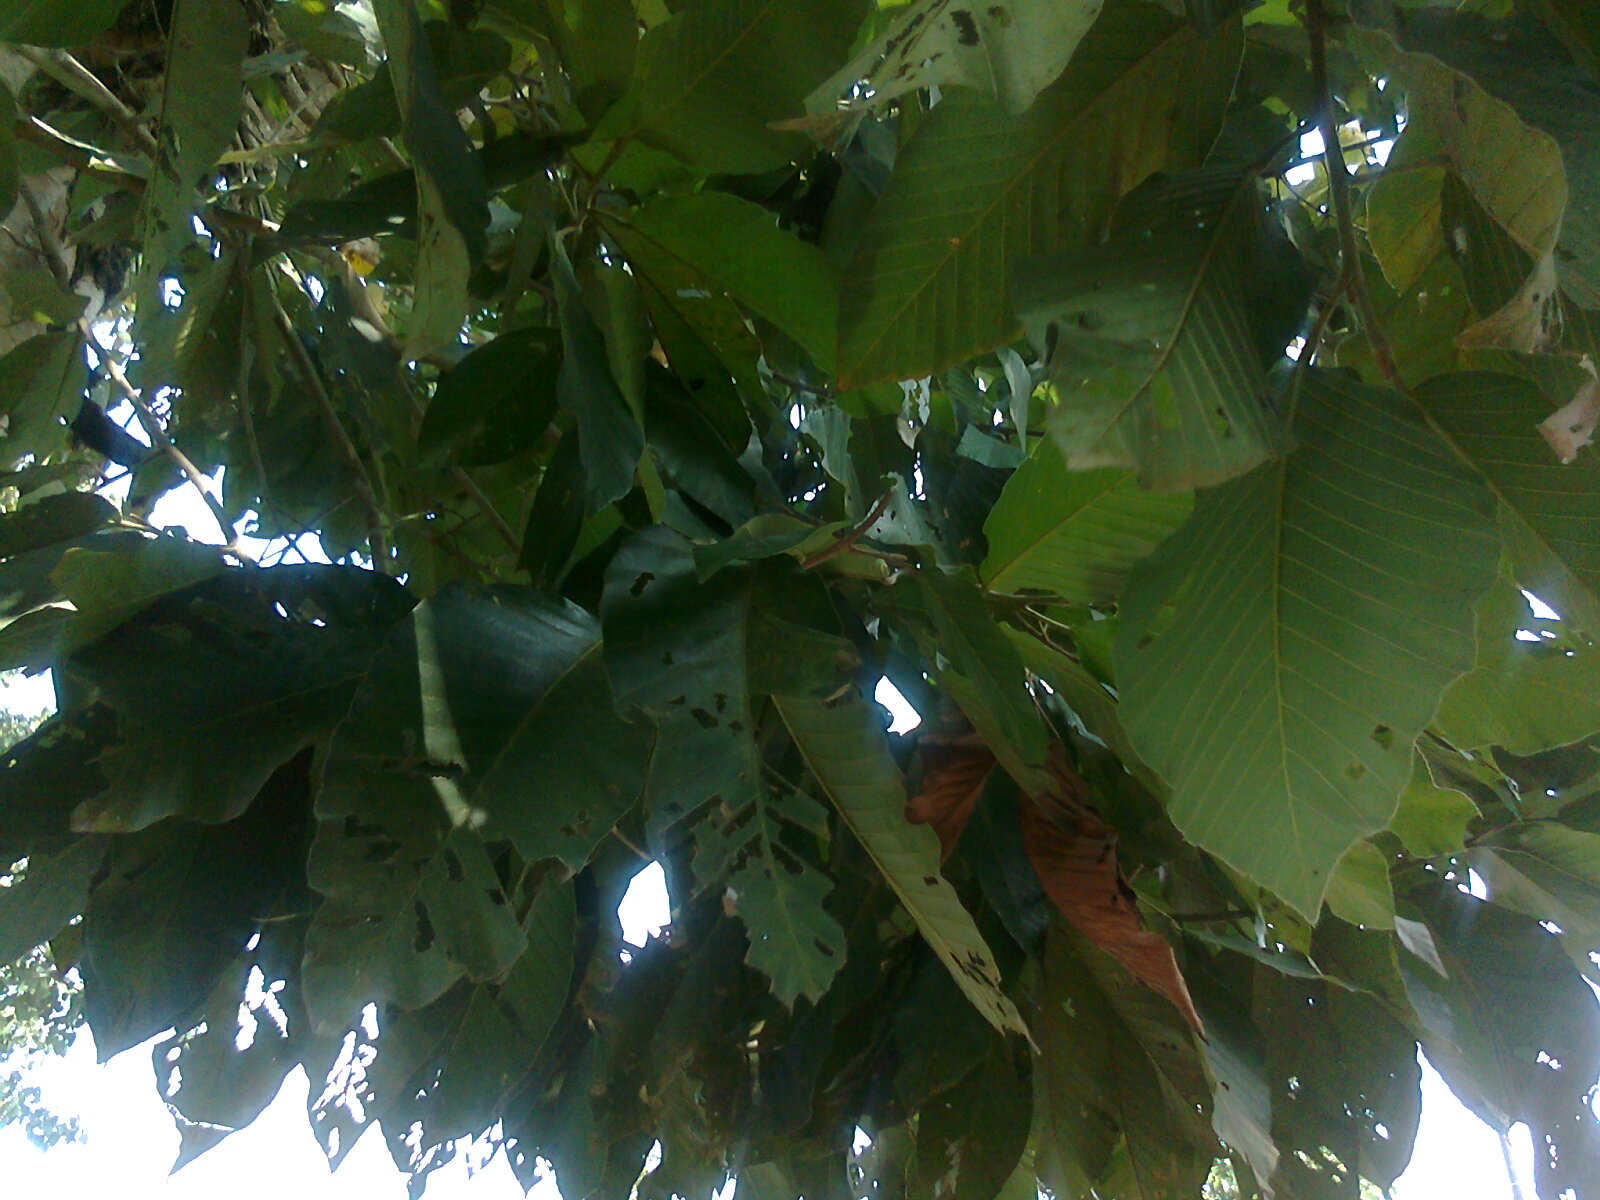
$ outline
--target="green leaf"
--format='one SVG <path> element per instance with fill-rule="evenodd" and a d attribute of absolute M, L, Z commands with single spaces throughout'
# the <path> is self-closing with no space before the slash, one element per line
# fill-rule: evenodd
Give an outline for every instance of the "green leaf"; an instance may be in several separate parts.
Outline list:
<path fill-rule="evenodd" d="M 83 911 L 90 885 L 107 851 L 107 839 L 98 836 L 76 837 L 58 850 L 29 853 L 25 877 L 0 890 L 0 963 L 9 964 L 49 940 Z"/>
<path fill-rule="evenodd" d="M 922 1110 L 918 1121 L 916 1166 L 907 1191 L 908 1200 L 932 1200 L 936 1197 L 958 1200 L 993 1200 L 1016 1168 L 1028 1141 L 1032 1106 L 1031 1091 L 1005 1048 L 996 1046 L 960 1083 L 934 1097 Z"/>
<path fill-rule="evenodd" d="M 626 221 L 607 222 L 607 228 L 634 266 L 648 278 L 677 279 L 727 293 L 743 307 L 770 322 L 806 350 L 820 369 L 832 373 L 837 335 L 838 273 L 818 249 L 780 228 L 772 214 L 750 202 L 725 193 L 705 192 L 691 195 L 661 197 L 634 211 Z"/>
<path fill-rule="evenodd" d="M 988 591 L 1016 593 L 1039 589 L 1079 604 L 1103 604 L 1119 596 L 1130 569 L 1184 522 L 1194 505 L 1189 493 L 1158 493 L 1139 488 L 1132 472 L 1123 470 L 1069 471 L 1054 439 L 1041 439 L 1005 486 L 983 526 L 989 549 L 979 573 Z"/>
<path fill-rule="evenodd" d="M 619 710 L 642 709 L 657 727 L 645 797 L 652 835 L 665 830 L 714 798 L 729 810 L 742 810 L 755 800 L 761 785 L 746 664 L 750 596 L 749 573 L 730 568 L 701 583 L 691 545 L 668 527 L 657 526 L 635 535 L 620 549 L 607 570 L 602 612 L 605 630 L 605 660 Z"/>
<path fill-rule="evenodd" d="M 484 980 L 500 973 L 522 949 L 522 935 L 484 845 L 486 838 L 508 838 L 528 862 L 552 856 L 579 868 L 638 795 L 647 735 L 616 717 L 600 660 L 597 623 L 575 605 L 519 588 L 480 593 L 450 587 L 419 607 L 381 650 L 329 749 L 317 806 L 319 825 L 311 859 L 311 883 L 326 896 L 308 937 L 307 1000 L 319 1025 L 339 1025 L 369 1000 L 386 999 L 414 1008 L 435 999 L 462 974 Z"/>
<path fill-rule="evenodd" d="M 539 443 L 557 410 L 556 386 L 562 355 L 558 331 L 540 326 L 506 332 L 473 352 L 440 377 L 417 438 L 425 462 L 449 460 L 468 466 L 501 463 Z"/>
<path fill-rule="evenodd" d="M 552 273 L 558 300 L 563 349 L 555 390 L 560 404 L 576 421 L 587 497 L 587 514 L 592 515 L 629 492 L 645 441 L 636 414 L 631 411 L 612 374 L 602 333 L 587 308 L 576 276 L 564 250 L 557 246 L 552 258 Z"/>
<path fill-rule="evenodd" d="M 1537 431 L 1537 424 L 1548 415 L 1548 404 L 1531 382 L 1506 375 L 1478 372 L 1447 375 L 1430 380 L 1417 389 L 1418 401 L 1498 497 L 1516 581 L 1565 617 L 1591 630 L 1600 628 L 1600 547 L 1587 532 L 1600 502 L 1600 475 L 1587 465 L 1563 466 Z"/>
<path fill-rule="evenodd" d="M 117 510 L 105 499 L 92 493 L 67 492 L 43 497 L 34 503 L 0 516 L 0 559 L 30 551 L 75 540 L 110 525 L 118 519 Z"/>
<path fill-rule="evenodd" d="M 1243 472 L 1283 449 L 1284 439 L 1268 398 L 1267 381 L 1246 310 L 1250 266 L 1264 207 L 1256 179 L 1224 169 L 1152 181 L 1123 202 L 1111 238 L 1094 248 L 1023 262 L 1012 294 L 1017 311 L 1047 366 L 1059 400 L 1047 419 L 1070 470 L 1115 466 L 1136 468 L 1143 487 L 1171 490 L 1214 484 Z"/>
<path fill-rule="evenodd" d="M 1411 779 L 1401 791 L 1398 805 L 1388 827 L 1401 841 L 1409 852 L 1417 857 L 1428 858 L 1457 853 L 1463 849 L 1469 823 L 1479 814 L 1476 805 L 1462 792 L 1438 785 L 1432 777 L 1428 763 L 1420 753 L 1415 753 Z"/>
<path fill-rule="evenodd" d="M 1150 1198 L 1194 1194 L 1209 1168 L 1216 1144 L 1208 1123 L 1209 1095 L 1203 1064 L 1192 1034 L 1173 1007 L 1076 934 L 1056 924 L 1045 945 L 1036 1036 L 1040 1046 L 1038 1101 L 1046 1110 L 1036 1115 L 1036 1127 L 1046 1131 L 1038 1164 L 1040 1184 L 1056 1195 L 1086 1195 L 1089 1189 Z M 1102 1182 L 1120 1167 L 1133 1176 L 1105 1189 Z M 1113 1158 L 1121 1141 L 1122 1164 Z"/>
<path fill-rule="evenodd" d="M 1600 148 L 1600 92 L 1582 68 L 1572 62 L 1547 30 L 1529 13 L 1507 21 L 1490 21 L 1474 15 L 1406 11 L 1392 33 L 1400 47 L 1433 57 L 1474 80 L 1485 92 L 1510 106 L 1527 125 L 1552 139 L 1560 149 L 1568 196 L 1558 243 L 1561 281 L 1583 305 L 1600 308 Z M 1521 181 L 1516 170 L 1501 171 L 1501 182 Z M 1539 203 L 1538 196 L 1527 196 L 1525 202 Z"/>
<path fill-rule="evenodd" d="M 931 375 L 982 351 L 1016 340 L 1021 327 L 1008 307 L 1004 287 L 1019 261 L 1069 245 L 1083 245 L 1098 235 L 1119 196 L 1153 172 L 1198 166 L 1216 135 L 1240 60 L 1242 37 L 1236 21 L 1204 40 L 1192 28 L 1143 0 L 1116 0 L 1089 32 L 1065 75 L 1019 117 L 960 92 L 946 96 L 920 123 L 898 155 L 887 187 L 862 231 L 840 300 L 839 371 L 841 390 L 867 383 Z M 1117 161 L 1116 173 L 1084 172 L 1081 163 Z"/>
<path fill-rule="evenodd" d="M 1514 822 L 1475 840 L 1466 857 L 1486 885 L 1491 902 L 1540 920 L 1553 922 L 1560 928 L 1562 940 L 1577 967 L 1593 978 L 1597 967 L 1589 955 L 1600 948 L 1600 835 L 1567 827 L 1555 821 Z"/>
<path fill-rule="evenodd" d="M 375 0 L 374 11 L 383 34 L 395 91 L 403 119 L 403 139 L 415 165 L 418 206 L 416 293 L 407 332 L 407 356 L 411 358 L 457 340 L 468 306 L 468 281 L 474 261 L 482 254 L 488 217 L 482 170 L 463 129 L 441 95 L 435 66 L 415 8 L 408 0 Z"/>
<path fill-rule="evenodd" d="M 1590 1097 L 1594 1077 L 1600 1076 L 1600 1015 L 1594 995 L 1551 935 L 1541 929 L 1535 920 L 1472 898 L 1442 880 L 1431 893 L 1413 897 L 1426 921 L 1442 972 L 1414 955 L 1401 956 L 1405 986 L 1423 1028 L 1423 1049 L 1459 1099 L 1493 1129 L 1505 1133 L 1515 1122 L 1526 1121 L 1536 1145 L 1544 1148 L 1535 1158 L 1535 1185 L 1540 1196 L 1554 1196 L 1571 1187 L 1579 1195 L 1600 1173 L 1600 1127 L 1595 1124 Z"/>
<path fill-rule="evenodd" d="M 1539 621 L 1515 584 L 1503 576 L 1479 604 L 1477 664 L 1473 670 L 1453 683 L 1444 694 L 1433 724 L 1449 743 L 1461 749 L 1485 748 L 1495 744 L 1523 756 L 1580 740 L 1600 729 L 1600 648 L 1583 634 L 1567 630 L 1566 623 Z"/>
<path fill-rule="evenodd" d="M 135 831 L 173 814 L 212 823 L 237 817 L 277 769 L 305 747 L 327 736 L 343 715 L 389 625 L 404 616 L 410 601 L 388 578 L 352 567 L 269 568 L 247 582 L 238 572 L 225 573 L 178 605 L 165 603 L 73 655 L 63 669 L 69 678 L 92 689 L 120 715 L 117 744 L 100 753 L 99 764 L 108 781 L 105 791 L 77 806 L 73 827 L 101 833 Z M 330 616 L 341 593 L 356 596 L 362 619 L 347 621 Z"/>
<path fill-rule="evenodd" d="M 965 995 L 998 1031 L 1027 1033 L 1026 1026 L 1002 986 L 999 969 L 972 917 L 938 869 L 938 840 L 930 828 L 910 824 L 904 817 L 905 793 L 900 773 L 889 754 L 874 708 L 856 694 L 833 702 L 784 697 L 774 700 L 807 765 Z"/>
<path fill-rule="evenodd" d="M 0 358 L 0 411 L 6 415 L 5 437 L 0 439 L 0 452 L 8 469 L 24 461 L 27 455 L 39 460 L 64 448 L 67 438 L 63 424 L 75 415 L 80 404 L 86 369 L 79 337 L 75 331 L 44 332 L 23 341 Z"/>
<path fill-rule="evenodd" d="M 1394 899 L 1388 873 L 1389 864 L 1385 854 L 1370 842 L 1362 841 L 1353 845 L 1339 861 L 1329 881 L 1325 899 L 1329 910 L 1336 916 L 1350 924 L 1369 929 L 1392 929 L 1394 922 Z"/>
<path fill-rule="evenodd" d="M 71 47 L 88 42 L 111 27 L 126 4 L 126 0 L 74 0 L 64 5 L 59 0 L 14 0 L 0 16 L 0 41 L 17 42 L 46 47 Z"/>
<path fill-rule="evenodd" d="M 1101 10 L 1101 0 L 1010 0 L 981 7 L 958 6 L 953 0 L 916 0 L 873 42 L 810 97 L 816 110 L 829 111 L 838 97 L 860 83 L 873 104 L 882 104 L 919 88 L 966 85 L 1003 104 L 1012 114 L 1026 111 L 1039 91 L 1058 77 Z"/>
<path fill-rule="evenodd" d="M 218 826 L 166 821 L 138 833 L 112 839 L 104 865 L 91 890 L 83 921 L 83 963 L 87 1016 L 101 1063 L 178 1022 L 206 999 L 218 977 L 262 921 L 278 914 L 279 904 L 303 905 L 305 850 L 309 809 L 309 754 L 281 767 L 241 817 Z"/>
<path fill-rule="evenodd" d="M 740 915 L 750 935 L 746 962 L 770 978 L 774 994 L 789 1007 L 802 995 L 815 1002 L 821 998 L 845 962 L 845 932 L 822 904 L 834 885 L 829 877 L 786 844 L 786 826 L 803 831 L 826 826 L 826 816 L 819 803 L 806 795 L 765 790 L 740 810 L 712 811 L 696 830 L 695 873 L 706 886 L 726 881 L 728 904 Z"/>
<path fill-rule="evenodd" d="M 775 123 L 803 115 L 805 97 L 835 66 L 852 41 L 864 8 L 857 0 L 825 0 L 801 6 L 770 0 L 701 0 L 651 28 L 639 45 L 634 84 L 595 129 L 595 140 L 637 138 L 706 173 L 752 174 L 778 167 L 800 154 L 806 143 L 801 135 L 772 128 Z"/>
<path fill-rule="evenodd" d="M 1411 743 L 1432 715 L 1442 689 L 1471 663 L 1471 605 L 1492 581 L 1498 548 L 1489 492 L 1406 400 L 1333 373 L 1307 371 L 1300 387 L 1295 432 L 1302 445 L 1289 456 L 1201 496 L 1190 522 L 1134 572 L 1122 609 L 1116 648 L 1121 716 L 1137 750 L 1172 786 L 1171 817 L 1191 841 L 1244 873 L 1313 918 L 1335 864 L 1353 842 L 1387 826 L 1411 771 Z"/>

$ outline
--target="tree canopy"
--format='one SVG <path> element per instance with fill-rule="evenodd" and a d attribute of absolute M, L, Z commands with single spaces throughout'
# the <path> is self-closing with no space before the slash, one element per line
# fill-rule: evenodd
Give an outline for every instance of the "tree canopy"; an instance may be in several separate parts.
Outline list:
<path fill-rule="evenodd" d="M 255 1118 L 296 1066 L 311 1076 L 310 1123 L 335 1164 L 371 1121 L 417 1184 L 469 1139 L 488 1137 L 528 1185 L 549 1164 L 566 1199 L 703 1197 L 735 1178 L 737 1199 L 1195 1197 L 1352 1198 L 1404 1170 L 1419 1120 L 1418 1047 L 1493 1130 L 1529 1124 L 1541 1200 L 1600 1197 L 1600 959 L 1600 469 L 1589 441 L 1600 410 L 1600 22 L 1581 0 L 909 0 L 14 0 L 0 9 L 0 501 L 0 667 L 53 672 L 59 710 L 0 769 L 0 961 L 32 955 L 75 979 L 101 1056 L 146 1042 L 190 1159 Z M 617 901 L 648 861 L 665 869 L 672 924 L 641 949 L 622 944 Z M 178 488 L 204 495 L 215 545 L 150 524 L 156 502 Z M 875 698 L 887 679 L 921 718 L 900 734 Z"/>

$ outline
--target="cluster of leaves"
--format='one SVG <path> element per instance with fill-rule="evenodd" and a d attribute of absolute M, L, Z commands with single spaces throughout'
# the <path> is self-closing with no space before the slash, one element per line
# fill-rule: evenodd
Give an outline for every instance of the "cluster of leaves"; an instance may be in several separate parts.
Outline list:
<path fill-rule="evenodd" d="M 1583 3 L 1155 0 L 463 0 L 19 0 L 0 15 L 22 70 L 0 129 L 0 199 L 37 252 L 1 279 L 11 320 L 38 326 L 2 358 L 0 666 L 53 671 L 61 710 L 0 768 L 0 861 L 28 863 L 0 900 L 7 945 L 43 945 L 82 974 L 86 1016 L 103 1057 L 149 1040 L 189 1158 L 254 1119 L 296 1065 L 313 1078 L 310 1120 L 335 1163 L 371 1121 L 419 1182 L 465 1140 L 487 1135 L 529 1184 L 548 1162 L 566 1198 L 704 1196 L 736 1177 L 739 1197 L 1185 1197 L 1230 1171 L 1241 1195 L 1353 1198 L 1405 1169 L 1418 1121 L 1418 1046 L 1491 1127 L 1531 1126 L 1542 1198 L 1597 1196 L 1600 923 L 1600 481 L 1592 451 L 1600 273 L 1600 29 Z M 617 901 L 648 860 L 663 864 L 674 908 L 668 933 L 624 954 Z M 206 495 L 226 545 L 208 547 L 147 525 L 153 500 L 223 470 Z M 134 269 L 104 314 L 83 298 L 128 245 Z M 92 431 L 125 398 L 153 454 Z M 923 718 L 902 736 L 871 697 L 887 677 Z M 334 561 L 299 563 L 310 533 Z"/>

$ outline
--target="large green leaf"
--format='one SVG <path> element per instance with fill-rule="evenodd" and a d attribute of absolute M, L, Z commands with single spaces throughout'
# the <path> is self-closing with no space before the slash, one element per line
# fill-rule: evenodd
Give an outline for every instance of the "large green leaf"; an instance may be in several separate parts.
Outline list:
<path fill-rule="evenodd" d="M 916 0 L 876 39 L 812 96 L 812 105 L 825 112 L 841 94 L 860 84 L 873 103 L 884 103 L 919 88 L 959 84 L 969 86 L 1002 103 L 1011 113 L 1025 111 L 1039 91 L 1057 78 L 1100 11 L 1102 0 L 1009 0 L 984 6 L 968 6 L 955 0 Z"/>
<path fill-rule="evenodd" d="M 1020 260 L 1097 238 L 1118 197 L 1153 172 L 1199 165 L 1216 135 L 1239 63 L 1242 41 L 1237 21 L 1204 40 L 1189 26 L 1144 0 L 1115 0 L 1088 33 L 1066 74 L 1019 117 L 961 92 L 943 97 L 899 153 L 887 188 L 862 231 L 840 300 L 839 369 L 841 387 L 928 375 L 1018 337 L 1020 326 L 1008 307 L 1004 288 Z M 1116 172 L 1085 171 L 1081 163 L 1115 161 Z"/>
<path fill-rule="evenodd" d="M 545 434 L 557 408 L 556 384 L 563 354 L 557 331 L 542 326 L 507 332 L 472 353 L 440 378 L 418 435 L 419 448 L 428 460 L 448 459 L 470 465 L 501 463 L 534 445 Z"/>
<path fill-rule="evenodd" d="M 853 39 L 864 9 L 858 0 L 825 0 L 800 6 L 775 0 L 701 0 L 651 28 L 639 46 L 634 84 L 597 127 L 596 139 L 638 138 L 705 172 L 754 173 L 777 167 L 799 154 L 805 143 L 801 135 L 772 128 L 774 123 L 803 115 L 805 95 L 833 70 Z"/>
<path fill-rule="evenodd" d="M 29 853 L 26 875 L 0 890 L 0 963 L 11 963 L 52 938 L 82 912 L 91 882 L 107 851 L 107 839 L 97 836 L 75 838 L 58 850 Z"/>
<path fill-rule="evenodd" d="M 1492 903 L 1556 925 L 1575 964 L 1593 979 L 1600 970 L 1589 954 L 1600 950 L 1600 835 L 1565 826 L 1555 821 L 1516 822 L 1476 839 L 1466 856 L 1488 888 Z"/>
<path fill-rule="evenodd" d="M 320 1025 L 338 1025 L 370 1000 L 385 999 L 413 1007 L 431 1002 L 462 974 L 482 980 L 499 974 L 522 949 L 522 934 L 484 845 L 484 838 L 508 837 L 526 861 L 555 856 L 579 868 L 639 793 L 648 735 L 614 715 L 593 618 L 569 603 L 518 588 L 483 593 L 452 587 L 426 602 L 389 638 L 330 747 L 317 803 L 319 825 L 311 859 L 311 883 L 326 895 L 307 940 L 307 1002 Z"/>
<path fill-rule="evenodd" d="M 809 768 L 959 986 L 981 1014 L 1000 1032 L 1026 1032 L 1026 1026 L 1005 991 L 992 953 L 949 882 L 940 873 L 938 839 L 929 827 L 909 824 L 904 815 L 905 794 L 900 772 L 889 755 L 875 709 L 854 693 L 832 702 L 793 698 L 774 700 Z"/>
<path fill-rule="evenodd" d="M 1116 650 L 1121 717 L 1140 755 L 1172 785 L 1171 816 L 1186 836 L 1314 918 L 1333 866 L 1353 842 L 1386 826 L 1412 770 L 1411 743 L 1434 712 L 1441 690 L 1471 663 L 1472 604 L 1492 581 L 1499 551 L 1489 491 L 1407 400 L 1338 375 L 1310 369 L 1298 387 L 1297 451 L 1202 496 L 1189 523 L 1134 572 L 1122 610 Z"/>
<path fill-rule="evenodd" d="M 1123 470 L 1068 471 L 1055 439 L 1041 439 L 1027 459 L 1009 479 L 983 526 L 989 550 L 979 572 L 987 590 L 1012 593 L 1040 590 L 1080 604 L 1106 603 L 1120 594 L 1129 570 L 1186 520 L 1193 504 L 1190 494 L 1152 492 L 1139 488 L 1132 472 Z"/>
<path fill-rule="evenodd" d="M 1112 236 L 1100 246 L 1024 262 L 1019 269 L 1012 295 L 1016 309 L 1046 364 L 1058 396 L 1048 422 L 1070 469 L 1116 466 L 1135 468 L 1143 487 L 1174 490 L 1217 483 L 1251 468 L 1284 446 L 1278 418 L 1269 402 L 1266 376 L 1246 309 L 1251 265 L 1262 217 L 1262 200 L 1256 179 L 1223 169 L 1153 181 L 1132 194 L 1119 210 Z"/>
<path fill-rule="evenodd" d="M 837 334 L 837 272 L 819 250 L 778 227 L 775 217 L 759 206 L 725 193 L 703 192 L 695 195 L 662 197 L 636 210 L 627 221 L 608 222 L 607 227 L 636 269 L 649 278 L 661 277 L 668 287 L 673 276 L 687 273 L 699 285 L 727 293 L 744 307 L 773 324 L 809 352 L 820 369 L 832 372 Z"/>

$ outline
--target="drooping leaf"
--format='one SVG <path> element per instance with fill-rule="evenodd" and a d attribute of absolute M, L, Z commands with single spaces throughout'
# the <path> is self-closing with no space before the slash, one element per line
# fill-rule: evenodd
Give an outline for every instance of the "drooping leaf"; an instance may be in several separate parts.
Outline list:
<path fill-rule="evenodd" d="M 305 904 L 304 869 L 309 812 L 309 755 L 302 755 L 278 770 L 243 814 L 228 823 L 207 826 L 170 821 L 113 841 L 84 911 L 83 963 L 89 1024 L 101 1062 L 167 1028 L 200 1005 L 260 922 L 286 904 L 292 909 Z"/>
<path fill-rule="evenodd" d="M 329 734 L 344 713 L 389 625 L 405 614 L 410 602 L 391 580 L 352 568 L 278 567 L 265 587 L 229 572 L 179 605 L 164 604 L 76 653 L 64 669 L 72 679 L 94 688 L 119 715 L 118 742 L 99 755 L 107 790 L 77 806 L 73 824 L 79 829 L 112 832 L 136 831 L 172 814 L 207 822 L 231 820 L 244 810 L 274 772 L 304 747 Z M 241 603 L 233 611 L 231 628 L 218 625 L 210 616 L 244 591 L 258 599 L 253 611 Z M 360 616 L 352 620 L 327 619 L 341 592 L 353 599 Z M 273 604 L 294 605 L 297 611 L 281 617 Z"/>
<path fill-rule="evenodd" d="M 1316 913 L 1334 865 L 1351 843 L 1386 826 L 1411 771 L 1411 743 L 1431 716 L 1446 685 L 1470 665 L 1472 604 L 1491 582 L 1499 550 L 1488 489 L 1407 401 L 1337 375 L 1309 370 L 1300 385 L 1295 433 L 1302 445 L 1288 456 L 1202 496 L 1189 523 L 1133 574 L 1121 615 L 1116 651 L 1121 717 L 1140 755 L 1171 784 L 1171 817 L 1190 840 L 1247 874 L 1308 916 Z"/>
<path fill-rule="evenodd" d="M 488 216 L 482 170 L 452 110 L 441 97 L 436 69 L 415 8 L 402 0 L 375 0 L 374 11 L 382 31 L 395 94 L 403 120 L 403 139 L 415 165 L 418 215 L 416 293 L 407 333 L 407 356 L 414 357 L 456 339 L 468 306 L 467 287 L 473 262 L 482 252 Z"/>
<path fill-rule="evenodd" d="M 1022 1019 L 1004 989 L 991 951 L 950 884 L 938 872 L 938 843 L 932 832 L 905 821 L 905 797 L 899 770 L 889 756 L 872 709 L 857 695 L 831 702 L 789 698 L 774 701 L 808 766 L 965 995 L 998 1031 L 1026 1033 Z"/>
<path fill-rule="evenodd" d="M 1149 1197 L 1196 1194 L 1210 1166 L 1215 1144 L 1208 1122 L 1209 1094 L 1202 1062 L 1192 1034 L 1172 1007 L 1068 929 L 1053 926 L 1045 947 L 1037 1037 L 1040 1048 L 1039 1128 L 1048 1132 L 1039 1147 L 1039 1183 L 1057 1195 L 1083 1194 L 1120 1168 L 1128 1174 L 1118 1179 L 1115 1193 Z"/>
<path fill-rule="evenodd" d="M 989 590 L 1015 593 L 1038 589 L 1077 603 L 1103 603 L 1118 596 L 1129 570 L 1187 518 L 1193 498 L 1185 493 L 1159 493 L 1139 488 L 1132 472 L 1122 470 L 1068 471 L 1055 439 L 1042 438 L 1005 487 L 984 525 L 989 550 L 979 573 Z"/>
<path fill-rule="evenodd" d="M 1236 22 L 1203 40 L 1188 26 L 1143 0 L 1119 0 L 1101 14 L 1065 75 L 1019 117 L 960 92 L 945 97 L 899 153 L 888 186 L 864 227 L 840 299 L 840 388 L 931 374 L 1017 337 L 1021 327 L 1005 301 L 1005 283 L 1021 260 L 1097 237 L 1118 197 L 1155 171 L 1197 166 L 1215 137 L 1243 45 Z M 1077 163 L 1116 160 L 1115 173 L 1080 172 Z"/>
<path fill-rule="evenodd" d="M 1595 997 L 1561 949 L 1555 936 L 1541 930 L 1535 920 L 1467 896 L 1443 881 L 1427 893 L 1414 895 L 1438 958 L 1435 965 L 1408 953 L 1402 957 L 1405 986 L 1424 1030 L 1422 1042 L 1430 1060 L 1462 1102 L 1493 1128 L 1504 1131 L 1517 1121 L 1526 1121 L 1539 1152 L 1535 1157 L 1535 1186 L 1541 1196 L 1558 1196 L 1565 1188 L 1584 1189 L 1600 1174 L 1600 1128 L 1594 1120 L 1589 1097 L 1593 1077 L 1600 1075 L 1600 1024 Z"/>
<path fill-rule="evenodd" d="M 1017 311 L 1047 366 L 1059 400 L 1048 417 L 1068 469 L 1114 466 L 1134 468 L 1143 487 L 1170 491 L 1213 484 L 1244 472 L 1282 449 L 1285 442 L 1268 398 L 1266 378 L 1246 309 L 1247 271 L 1263 209 L 1257 182 L 1224 169 L 1152 181 L 1123 202 L 1110 238 L 1101 245 L 1025 262 L 1019 267 L 1012 298 Z"/>
<path fill-rule="evenodd" d="M 0 962 L 12 963 L 56 935 L 68 922 L 82 913 L 91 882 L 107 851 L 106 839 L 97 836 L 76 837 L 56 851 L 31 851 L 26 875 L 0 891 Z M 0 852 L 1 858 L 10 852 Z"/>

